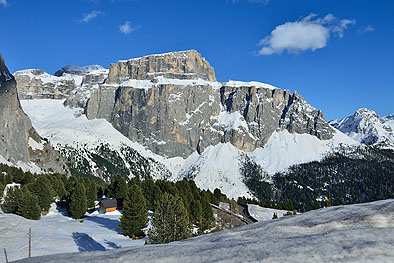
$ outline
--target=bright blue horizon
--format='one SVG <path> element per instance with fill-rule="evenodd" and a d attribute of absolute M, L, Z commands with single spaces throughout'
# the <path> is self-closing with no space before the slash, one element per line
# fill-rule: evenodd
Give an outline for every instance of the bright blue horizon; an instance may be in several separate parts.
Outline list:
<path fill-rule="evenodd" d="M 394 81 L 394 2 L 390 0 L 377 1 L 351 0 L 345 1 L 335 0 L 297 1 L 287 0 L 202 0 L 198 1 L 152 0 L 108 0 L 32 1 L 0 0 L 0 33 L 2 37 L 0 49 L 11 72 L 28 68 L 40 68 L 52 74 L 65 65 L 80 65 L 99 64 L 106 67 L 119 60 L 172 51 L 194 49 L 200 52 L 214 67 L 218 81 L 236 80 L 265 82 L 283 89 L 296 90 L 312 105 L 324 112 L 327 120 L 344 117 L 353 114 L 358 108 L 365 107 L 374 110 L 380 115 L 393 114 Z M 260 41 L 268 36 L 264 44 L 259 45 Z M 317 16 L 306 19 L 311 13 Z M 279 25 L 282 30 L 273 30 Z"/>

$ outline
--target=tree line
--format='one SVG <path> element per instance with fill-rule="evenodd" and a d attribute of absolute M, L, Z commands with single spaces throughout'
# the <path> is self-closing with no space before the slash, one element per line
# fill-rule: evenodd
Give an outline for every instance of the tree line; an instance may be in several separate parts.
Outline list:
<path fill-rule="evenodd" d="M 41 215 L 47 213 L 52 202 L 56 201 L 61 206 L 66 208 L 69 214 L 75 219 L 81 219 L 89 209 L 94 209 L 97 198 L 105 196 L 109 198 L 124 198 L 120 227 L 124 235 L 134 238 L 143 237 L 148 223 L 148 211 L 153 211 L 152 227 L 148 232 L 150 243 L 165 243 L 186 238 L 196 234 L 204 233 L 215 225 L 215 220 L 210 203 L 217 204 L 228 199 L 218 188 L 213 192 L 199 189 L 193 181 L 185 179 L 177 182 L 171 182 L 164 180 L 155 180 L 147 175 L 143 180 L 136 176 L 128 180 L 120 175 L 114 175 L 108 183 L 101 180 L 95 180 L 85 177 L 66 176 L 59 174 L 48 174 L 36 175 L 29 172 L 24 172 L 17 168 L 0 165 L 0 190 L 3 194 L 4 186 L 11 183 L 18 183 L 21 187 L 9 187 L 1 208 L 6 213 L 13 213 L 29 219 L 40 219 Z"/>
<path fill-rule="evenodd" d="M 394 198 L 394 151 L 386 149 L 380 149 L 372 147 L 360 147 L 349 153 L 339 152 L 330 154 L 321 160 L 293 166 L 284 172 L 279 172 L 274 175 L 272 183 L 265 180 L 268 176 L 262 168 L 251 160 L 245 157 L 241 170 L 245 183 L 257 199 L 254 200 L 240 197 L 239 201 L 245 203 L 249 202 L 253 203 L 257 203 L 263 206 L 289 210 L 295 209 L 302 212 L 323 207 L 335 205 L 350 204 L 380 200 L 390 198 Z"/>

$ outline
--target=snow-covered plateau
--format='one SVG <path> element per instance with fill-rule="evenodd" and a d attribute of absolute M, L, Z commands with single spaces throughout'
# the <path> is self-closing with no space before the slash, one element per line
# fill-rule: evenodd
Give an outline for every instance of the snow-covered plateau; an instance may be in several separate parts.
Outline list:
<path fill-rule="evenodd" d="M 393 262 L 394 254 L 394 199 L 368 203 L 325 208 L 293 216 L 284 217 L 276 220 L 264 221 L 233 229 L 204 235 L 186 240 L 163 245 L 150 245 L 137 247 L 123 248 L 113 250 L 55 255 L 25 259 L 17 262 L 71 262 L 95 262 L 235 262 L 358 262 Z M 12 233 L 16 233 L 17 227 L 7 230 Z M 97 233 L 101 232 L 97 229 Z"/>

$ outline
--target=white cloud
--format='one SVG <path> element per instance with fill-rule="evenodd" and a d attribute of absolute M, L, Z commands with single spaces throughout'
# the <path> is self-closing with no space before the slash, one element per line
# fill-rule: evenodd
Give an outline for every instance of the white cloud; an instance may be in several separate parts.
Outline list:
<path fill-rule="evenodd" d="M 4 6 L 7 6 L 8 5 L 7 0 L 0 0 L 0 4 Z"/>
<path fill-rule="evenodd" d="M 361 34 L 363 34 L 369 32 L 375 31 L 375 28 L 373 26 L 369 25 L 368 26 L 362 29 L 360 29 L 357 31 Z"/>
<path fill-rule="evenodd" d="M 337 33 L 342 38 L 344 35 L 344 30 L 346 30 L 348 25 L 353 25 L 355 24 L 355 20 L 343 19 L 335 26 L 334 25 L 333 31 Z"/>
<path fill-rule="evenodd" d="M 333 15 L 329 14 L 322 18 L 317 18 L 317 14 L 311 14 L 306 17 L 298 21 L 285 23 L 276 27 L 271 33 L 271 34 L 262 39 L 259 44 L 261 47 L 257 55 L 270 55 L 275 53 L 279 54 L 286 51 L 293 53 L 309 50 L 315 51 L 326 46 L 331 34 L 338 34 L 339 37 L 343 37 L 345 31 L 349 25 L 355 24 L 355 20 L 351 20 L 347 19 L 339 20 Z"/>
<path fill-rule="evenodd" d="M 142 27 L 140 26 L 132 27 L 130 22 L 128 21 L 125 22 L 125 23 L 119 26 L 119 28 L 122 34 L 128 35 L 129 34 L 133 32 L 134 31 L 135 31 Z"/>
<path fill-rule="evenodd" d="M 94 10 L 91 12 L 83 15 L 83 18 L 79 20 L 82 23 L 87 23 L 91 20 L 95 18 L 100 15 L 104 15 L 105 13 L 99 10 Z"/>

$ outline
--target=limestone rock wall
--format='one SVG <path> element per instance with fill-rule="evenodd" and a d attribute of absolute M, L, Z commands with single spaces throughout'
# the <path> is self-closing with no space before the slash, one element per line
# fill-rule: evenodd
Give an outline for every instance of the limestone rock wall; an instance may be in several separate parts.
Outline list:
<path fill-rule="evenodd" d="M 20 104 L 17 92 L 15 77 L 8 71 L 1 53 L 0 55 L 0 155 L 8 161 L 15 164 L 20 161 L 26 163 L 32 161 L 45 171 L 52 171 L 56 172 L 67 173 L 68 171 L 58 153 L 52 147 L 49 142 L 43 140 L 34 129 L 29 118 L 23 111 Z M 42 149 L 37 149 L 31 146 L 29 142 L 32 142 Z"/>
<path fill-rule="evenodd" d="M 216 81 L 214 70 L 206 60 L 195 50 L 189 50 L 187 51 L 174 52 L 163 54 L 146 56 L 141 58 L 126 60 L 128 61 L 120 61 L 115 64 L 111 64 L 110 67 L 108 79 L 106 83 L 110 84 L 117 83 L 119 84 L 129 79 L 154 79 L 155 77 L 162 76 L 171 79 L 200 79 L 212 81 Z"/>
<path fill-rule="evenodd" d="M 188 67 L 199 74 L 208 66 L 208 62 L 202 64 L 195 61 L 204 61 L 200 55 L 196 55 L 194 50 L 185 52 L 158 55 L 112 64 L 107 82 L 93 93 L 87 105 L 86 114 L 89 119 L 104 118 L 113 124 L 116 129 L 129 138 L 146 146 L 153 152 L 170 157 L 180 156 L 186 157 L 195 151 L 201 152 L 211 145 L 229 142 L 239 149 L 248 152 L 264 146 L 275 131 L 287 129 L 290 133 L 307 133 L 322 139 L 332 138 L 334 131 L 324 118 L 322 112 L 312 107 L 297 93 L 292 94 L 287 90 L 246 83 L 242 85 L 235 86 L 214 81 L 186 81 L 190 76 L 191 70 L 186 70 L 178 65 L 203 65 L 198 67 Z M 147 79 L 142 88 L 139 81 L 129 81 L 133 79 Z M 216 80 L 210 73 L 205 76 L 205 80 Z M 166 76 L 165 85 L 161 79 Z M 163 74 L 170 71 L 171 75 Z M 189 64 L 188 59 L 193 60 Z"/>

